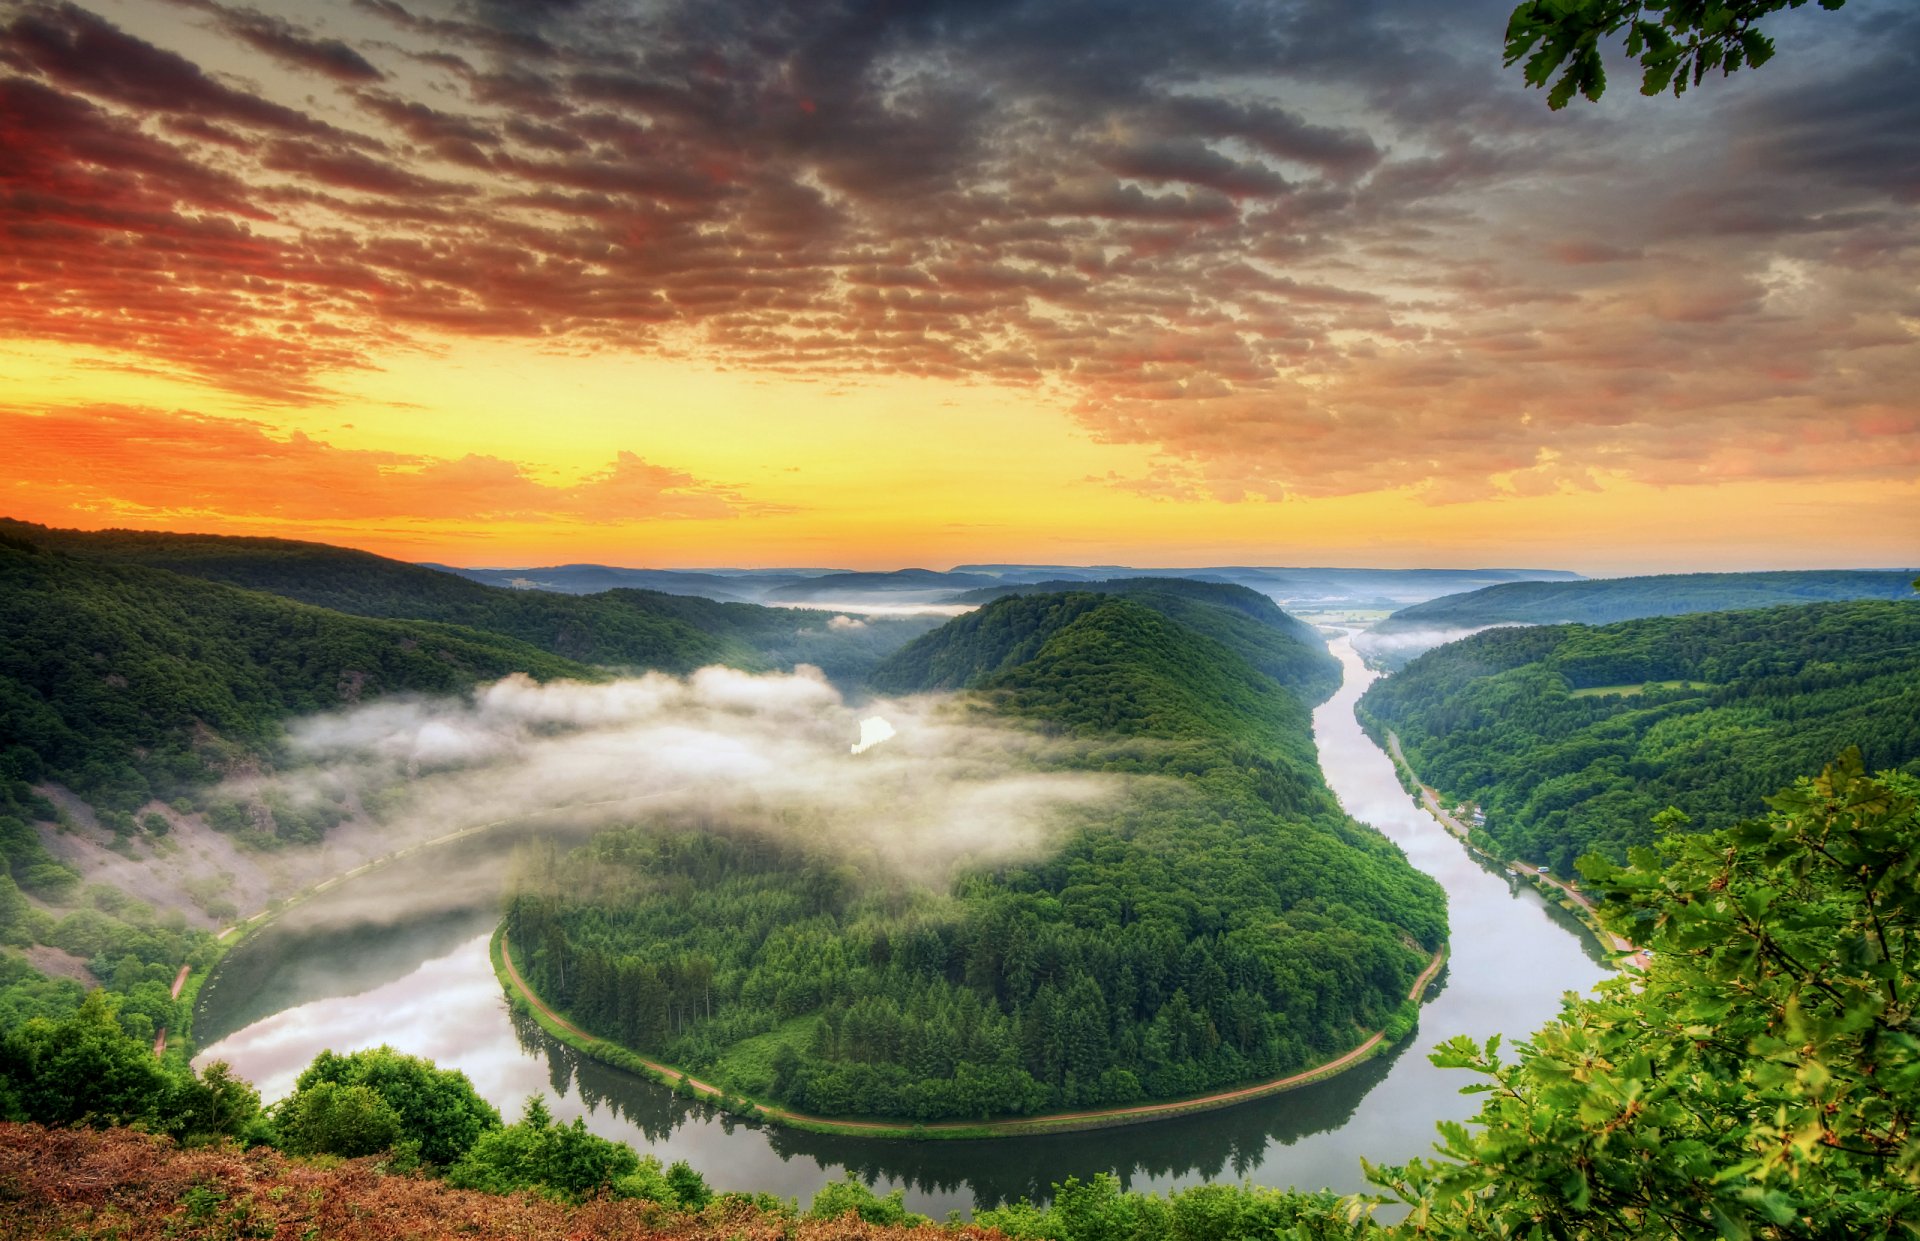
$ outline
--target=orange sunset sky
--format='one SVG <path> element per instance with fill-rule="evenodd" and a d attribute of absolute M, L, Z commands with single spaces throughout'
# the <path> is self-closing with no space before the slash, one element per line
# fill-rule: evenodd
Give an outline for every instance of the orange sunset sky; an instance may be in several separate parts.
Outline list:
<path fill-rule="evenodd" d="M 1779 15 L 1777 61 L 1675 98 L 1641 99 L 1625 65 L 1604 100 L 1554 113 L 1499 60 L 1507 3 L 1189 0 L 261 0 L 0 1 L 0 425 L 6 515 L 58 525 L 287 535 L 460 564 L 943 566 L 965 562 L 1522 566 L 1606 572 L 1920 563 L 1920 35 L 1920 5 L 1887 0 Z"/>

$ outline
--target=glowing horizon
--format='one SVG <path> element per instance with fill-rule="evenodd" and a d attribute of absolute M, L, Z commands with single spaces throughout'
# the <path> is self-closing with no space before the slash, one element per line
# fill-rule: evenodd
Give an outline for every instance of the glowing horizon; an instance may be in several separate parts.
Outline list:
<path fill-rule="evenodd" d="M 1613 89 L 1602 106 L 1553 114 L 1498 63 L 1501 3 L 1328 8 L 1203 3 L 1182 14 L 1113 0 L 1105 24 L 1071 20 L 1075 0 L 887 19 L 854 3 L 762 6 L 756 40 L 744 8 L 616 0 L 514 6 L 479 0 L 235 6 L 209 0 L 35 1 L 0 19 L 5 255 L 0 257 L 0 450 L 12 466 L 0 514 L 57 526 L 276 535 L 460 565 L 934 567 L 984 562 L 1565 568 L 1588 574 L 1920 564 L 1920 189 L 1910 177 L 1920 105 L 1898 86 L 1920 61 L 1920 17 L 1887 0 L 1779 20 L 1797 54 L 1674 102 Z"/>

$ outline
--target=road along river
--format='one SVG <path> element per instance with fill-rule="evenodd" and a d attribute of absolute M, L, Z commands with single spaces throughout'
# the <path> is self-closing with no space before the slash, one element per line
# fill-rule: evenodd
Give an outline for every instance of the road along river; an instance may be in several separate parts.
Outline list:
<path fill-rule="evenodd" d="M 1608 970 L 1579 923 L 1500 870 L 1477 861 L 1399 787 L 1389 758 L 1361 732 L 1352 706 L 1373 678 L 1343 637 L 1331 647 L 1346 671 L 1343 688 L 1314 714 L 1322 767 L 1349 813 L 1389 836 L 1446 889 L 1450 903 L 1450 956 L 1410 1042 L 1327 1080 L 1225 1109 L 1121 1128 L 962 1142 L 917 1142 L 816 1134 L 743 1123 L 582 1057 L 509 1011 L 488 959 L 488 938 L 497 920 L 503 858 L 534 832 L 508 829 L 466 839 L 338 886 L 304 903 L 233 951 L 203 990 L 195 1029 L 204 1046 L 199 1062 L 225 1058 L 271 1101 L 289 1093 L 295 1075 L 322 1049 L 345 1051 L 386 1043 L 461 1070 L 511 1119 L 528 1095 L 540 1095 L 558 1120 L 584 1116 L 589 1129 L 669 1160 L 686 1159 L 718 1189 L 760 1190 L 803 1199 L 850 1168 L 884 1192 L 904 1186 L 910 1207 L 937 1216 L 1024 1195 L 1044 1197 L 1052 1182 L 1109 1171 L 1137 1190 L 1219 1180 L 1352 1191 L 1364 1188 L 1360 1158 L 1393 1163 L 1430 1151 L 1435 1121 L 1470 1116 L 1476 1099 L 1458 1094 L 1464 1075 L 1431 1067 L 1425 1056 L 1436 1043 L 1458 1034 L 1524 1036 L 1555 1014 L 1563 991 L 1587 989 Z"/>

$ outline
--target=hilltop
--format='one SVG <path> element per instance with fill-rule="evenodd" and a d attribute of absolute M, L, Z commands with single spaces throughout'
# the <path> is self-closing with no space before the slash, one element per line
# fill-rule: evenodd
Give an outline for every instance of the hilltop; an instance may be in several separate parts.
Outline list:
<path fill-rule="evenodd" d="M 1032 769 L 1143 778 L 1092 813 L 1071 818 L 1034 857 L 961 868 L 930 890 L 905 889 L 869 860 L 743 834 L 701 836 L 641 829 L 610 832 L 574 853 L 529 868 L 507 914 L 506 931 L 532 989 L 579 1026 L 727 1089 L 815 1116 L 910 1122 L 1014 1116 L 1182 1097 L 1293 1073 L 1349 1051 L 1362 1031 L 1405 1028 L 1408 990 L 1444 939 L 1444 896 L 1382 835 L 1347 818 L 1320 777 L 1310 711 L 1338 682 L 1325 645 L 1265 601 L 1233 591 L 1036 594 L 1005 598 L 925 636 L 874 670 L 874 682 L 895 692 L 964 687 L 978 711 L 1059 741 L 1032 760 Z M 968 829 L 993 834 L 992 817 Z"/>
<path fill-rule="evenodd" d="M 1693 830 L 1713 830 L 1762 810 L 1762 797 L 1850 746 L 1860 747 L 1870 768 L 1920 771 L 1920 602 L 1860 601 L 1640 619 L 1603 626 L 1562 625 L 1490 630 L 1430 651 L 1368 689 L 1359 709 L 1377 736 L 1393 730 L 1421 778 L 1453 797 L 1482 804 L 1487 834 L 1500 850 L 1571 874 L 1574 860 L 1594 848 L 1615 858 L 1658 837 L 1654 816 L 1671 805 L 1691 817 Z"/>
<path fill-rule="evenodd" d="M 875 619 L 855 629 L 830 630 L 819 612 L 713 601 L 693 595 L 624 588 L 579 596 L 487 585 L 461 576 L 334 545 L 281 539 L 114 530 L 83 533 L 0 519 L 0 534 L 77 559 L 138 566 L 267 593 L 356 616 L 441 622 L 509 638 L 576 662 L 626 670 L 653 669 L 681 674 L 716 662 L 755 671 L 811 662 L 833 674 L 856 677 L 874 659 L 938 622 L 919 618 Z"/>
<path fill-rule="evenodd" d="M 1318 703 L 1338 685 L 1339 669 L 1314 629 L 1281 610 L 1271 599 L 1245 587 L 1230 584 L 1166 578 L 1133 578 L 1091 582 L 1066 582 L 992 588 L 962 596 L 962 601 L 988 604 L 905 647 L 873 670 L 874 686 L 899 692 L 964 688 L 1032 656 L 1059 625 L 1099 605 L 1103 598 L 1119 596 L 1220 642 L 1274 680 Z"/>
<path fill-rule="evenodd" d="M 103 807 L 123 812 L 234 768 L 277 737 L 284 718 L 397 692 L 450 693 L 518 671 L 538 678 L 599 676 L 592 668 L 506 636 L 430 621 L 371 619 L 137 565 L 72 558 L 9 540 L 0 547 L 0 715 L 11 783 L 59 780 Z"/>

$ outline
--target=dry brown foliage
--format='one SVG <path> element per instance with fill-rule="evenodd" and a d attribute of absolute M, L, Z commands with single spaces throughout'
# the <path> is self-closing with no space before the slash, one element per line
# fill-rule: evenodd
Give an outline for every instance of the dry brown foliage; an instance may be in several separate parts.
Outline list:
<path fill-rule="evenodd" d="M 127 1130 L 50 1130 L 39 1126 L 0 1123 L 0 1239 L 94 1238 L 121 1241 L 396 1241 L 417 1238 L 613 1241 L 983 1241 L 1000 1235 L 978 1229 L 880 1227 L 849 1215 L 834 1221 L 795 1220 L 737 1205 L 717 1204 L 694 1216 L 638 1201 L 594 1201 L 575 1208 L 524 1194 L 504 1196 L 448 1188 L 436 1180 L 384 1171 L 377 1158 L 312 1164 L 266 1149 L 244 1150 L 234 1145 L 184 1150 L 170 1140 Z"/>

